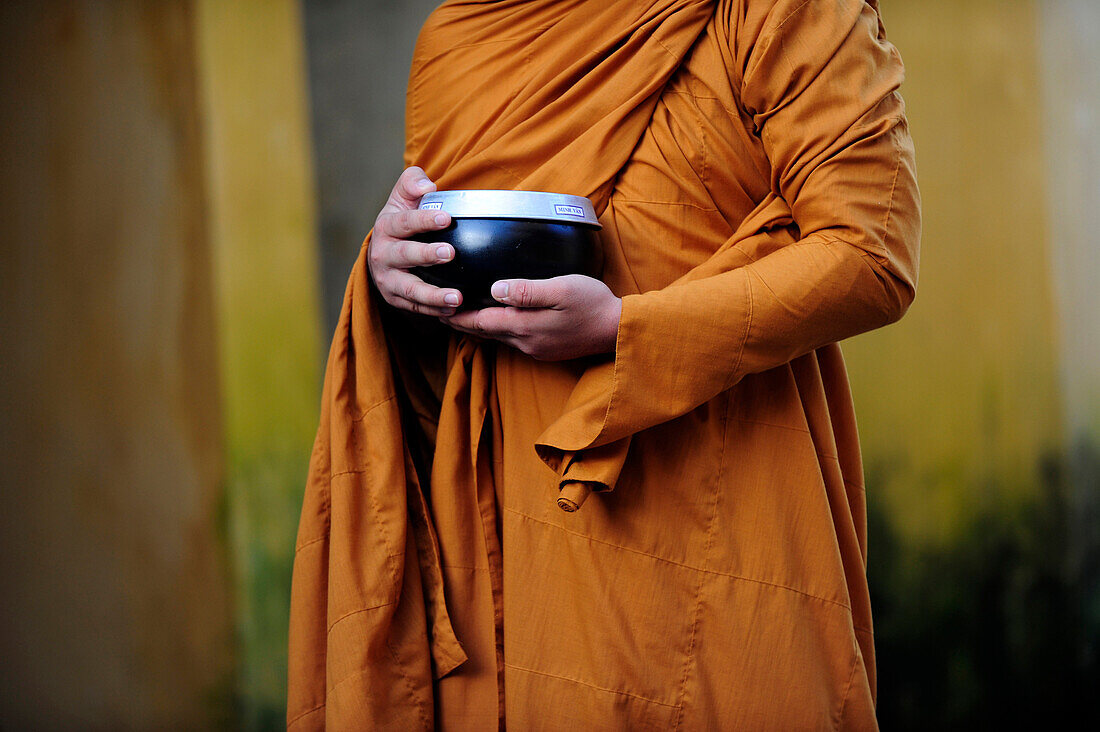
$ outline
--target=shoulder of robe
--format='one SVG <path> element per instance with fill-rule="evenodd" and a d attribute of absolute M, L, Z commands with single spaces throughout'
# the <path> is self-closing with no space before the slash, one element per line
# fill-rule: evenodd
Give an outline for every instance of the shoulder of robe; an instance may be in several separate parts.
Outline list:
<path fill-rule="evenodd" d="M 472 39 L 463 36 L 462 9 L 444 1 L 432 11 L 421 26 L 413 51 L 406 93 L 405 118 L 406 138 L 405 165 L 424 165 L 422 158 L 426 132 L 424 114 L 417 114 L 425 98 L 434 99 L 441 90 L 457 92 L 455 84 L 446 79 L 438 79 L 441 72 L 446 76 L 448 63 L 437 63 L 442 57 Z M 428 171 L 430 175 L 438 176 L 438 171 Z"/>
<path fill-rule="evenodd" d="M 425 20 L 420 29 L 414 47 L 411 66 L 411 78 L 415 77 L 418 68 L 433 57 L 446 50 L 450 45 L 448 36 L 450 25 L 447 19 L 453 14 L 447 5 L 443 4 L 435 8 Z"/>
<path fill-rule="evenodd" d="M 719 0 L 716 9 L 716 19 L 719 31 L 724 34 L 729 47 L 734 70 L 740 81 L 744 79 L 755 50 L 759 44 L 765 43 L 798 13 L 858 14 L 864 6 L 869 6 L 877 16 L 879 12 L 879 0 Z M 880 40 L 886 36 L 880 19 L 878 26 L 878 36 Z"/>
<path fill-rule="evenodd" d="M 735 82 L 740 86 L 747 75 L 756 47 L 780 25 L 780 20 L 811 0 L 719 0 L 716 12 L 717 31 L 723 38 L 729 54 L 727 62 Z"/>

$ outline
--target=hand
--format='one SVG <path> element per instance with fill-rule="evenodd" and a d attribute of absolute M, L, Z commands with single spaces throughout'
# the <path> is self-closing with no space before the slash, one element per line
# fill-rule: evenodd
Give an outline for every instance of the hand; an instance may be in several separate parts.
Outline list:
<path fill-rule="evenodd" d="M 504 280 L 494 283 L 492 290 L 493 297 L 508 307 L 492 307 L 441 318 L 444 323 L 459 331 L 503 342 L 538 360 L 558 361 L 614 351 L 621 312 L 621 300 L 600 280 L 580 275 L 569 275 L 543 280 Z"/>
<path fill-rule="evenodd" d="M 408 271 L 412 267 L 431 265 L 450 261 L 454 256 L 454 247 L 445 243 L 423 243 L 407 240 L 411 235 L 443 229 L 450 225 L 450 216 L 443 211 L 416 211 L 420 199 L 424 194 L 436 190 L 436 186 L 419 167 L 412 166 L 403 171 L 382 210 L 376 219 L 368 253 L 368 268 L 375 285 L 385 301 L 396 308 L 425 315 L 444 316 L 453 314 L 463 298 L 458 290 L 439 288 L 428 284 Z"/>

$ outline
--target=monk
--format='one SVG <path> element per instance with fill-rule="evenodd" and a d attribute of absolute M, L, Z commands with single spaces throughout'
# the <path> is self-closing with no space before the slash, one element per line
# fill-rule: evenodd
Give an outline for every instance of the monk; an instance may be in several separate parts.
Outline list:
<path fill-rule="evenodd" d="M 291 609 L 288 729 L 442 729 L 715 730 L 876 729 L 873 625 L 866 579 L 865 493 L 852 401 L 838 341 L 899 319 L 914 296 L 920 224 L 912 145 L 900 96 L 903 64 L 885 35 L 875 3 L 861 0 L 542 0 L 482 2 L 447 0 L 426 21 L 415 50 L 407 97 L 407 165 L 352 270 L 331 349 L 296 550 Z M 600 218 L 603 277 L 498 282 L 492 288 L 499 307 L 460 313 L 460 292 L 428 286 L 408 270 L 453 258 L 451 247 L 408 240 L 449 225 L 447 214 L 415 210 L 420 196 L 437 188 L 540 190 L 588 196 Z"/>

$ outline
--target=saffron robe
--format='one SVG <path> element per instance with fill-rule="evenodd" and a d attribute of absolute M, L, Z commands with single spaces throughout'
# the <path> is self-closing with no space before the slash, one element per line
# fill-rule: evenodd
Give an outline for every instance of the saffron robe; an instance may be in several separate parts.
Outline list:
<path fill-rule="evenodd" d="M 421 165 L 442 189 L 497 188 L 556 191 L 592 197 L 603 226 L 604 280 L 624 301 L 614 355 L 559 363 L 537 362 L 512 349 L 451 334 L 437 339 L 395 318 L 371 287 L 363 253 L 353 268 L 330 354 L 296 551 L 291 609 L 289 729 L 630 729 L 874 729 L 874 648 L 865 566 L 865 498 L 853 406 L 837 341 L 898 319 L 914 296 L 920 218 L 912 149 L 900 96 L 902 66 L 872 4 L 853 0 L 660 0 L 653 2 L 447 1 L 429 17 L 416 47 L 407 100 L 407 163 Z"/>

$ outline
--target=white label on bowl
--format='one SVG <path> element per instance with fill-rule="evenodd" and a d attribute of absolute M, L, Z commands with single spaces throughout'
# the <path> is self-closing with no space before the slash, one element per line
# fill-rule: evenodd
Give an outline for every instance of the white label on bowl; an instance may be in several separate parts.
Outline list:
<path fill-rule="evenodd" d="M 566 215 L 580 218 L 584 218 L 584 210 L 578 206 L 560 204 L 556 204 L 554 208 L 556 213 L 560 215 Z"/>
<path fill-rule="evenodd" d="M 423 203 L 419 206 L 420 210 L 441 210 L 442 206 L 442 202 L 426 202 L 428 203 Z"/>

